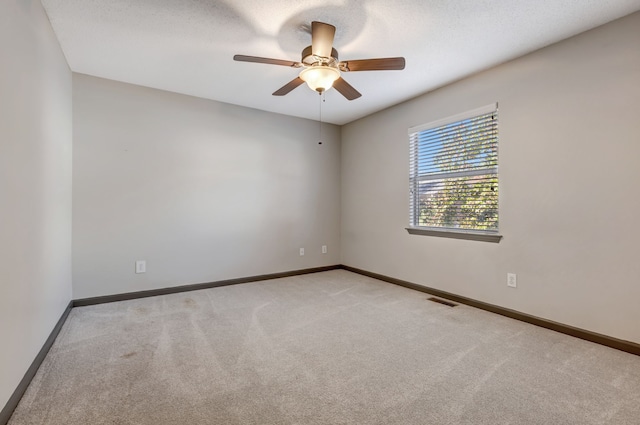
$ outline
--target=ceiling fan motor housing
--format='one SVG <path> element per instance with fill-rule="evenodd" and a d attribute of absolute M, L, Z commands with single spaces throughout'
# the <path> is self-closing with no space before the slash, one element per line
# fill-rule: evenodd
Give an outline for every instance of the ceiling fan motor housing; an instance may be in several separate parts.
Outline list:
<path fill-rule="evenodd" d="M 312 54 L 312 46 L 307 46 L 302 52 L 301 57 L 302 57 L 301 61 L 304 65 L 308 66 L 317 65 L 326 65 L 333 66 L 337 67 L 339 62 L 338 57 L 338 53 L 336 49 L 332 48 L 331 54 L 331 58 L 321 58 L 326 60 L 318 60 L 322 59 Z"/>

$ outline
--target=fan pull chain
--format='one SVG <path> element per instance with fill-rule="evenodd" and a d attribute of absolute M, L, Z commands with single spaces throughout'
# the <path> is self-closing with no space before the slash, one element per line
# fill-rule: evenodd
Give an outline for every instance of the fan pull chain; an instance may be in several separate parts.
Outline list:
<path fill-rule="evenodd" d="M 325 101 L 325 99 L 324 92 L 319 92 L 320 99 L 319 108 L 319 139 L 318 143 L 320 146 L 323 142 L 322 141 L 322 105 Z"/>

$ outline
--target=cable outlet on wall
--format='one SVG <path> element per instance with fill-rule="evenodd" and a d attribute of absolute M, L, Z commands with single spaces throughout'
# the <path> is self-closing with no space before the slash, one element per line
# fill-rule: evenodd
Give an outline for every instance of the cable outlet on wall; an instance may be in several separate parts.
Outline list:
<path fill-rule="evenodd" d="M 145 273 L 146 271 L 146 261 L 142 260 L 138 260 L 135 264 L 135 272 L 136 274 Z"/>
<path fill-rule="evenodd" d="M 304 248 L 300 248 L 299 250 L 299 254 L 300 256 L 304 256 L 305 251 Z"/>
<path fill-rule="evenodd" d="M 516 288 L 517 286 L 517 277 L 515 273 L 507 273 L 507 286 L 509 287 Z"/>
<path fill-rule="evenodd" d="M 322 253 L 322 254 L 326 254 L 327 252 L 327 246 L 325 245 L 323 245 L 321 249 Z"/>

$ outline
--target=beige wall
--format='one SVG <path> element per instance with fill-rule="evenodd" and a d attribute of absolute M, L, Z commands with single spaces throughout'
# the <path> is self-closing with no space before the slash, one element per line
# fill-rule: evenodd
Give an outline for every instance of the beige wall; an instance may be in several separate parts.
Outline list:
<path fill-rule="evenodd" d="M 640 262 L 639 258 L 640 164 L 640 12 L 355 122 L 342 128 L 342 263 L 623 339 L 640 342 Z M 500 112 L 500 230 L 504 237 L 499 244 L 410 235 L 404 229 L 408 224 L 408 128 L 498 101 Z M 506 272 L 518 273 L 518 289 L 506 287 Z"/>
<path fill-rule="evenodd" d="M 0 409 L 4 406 L 31 364 L 71 299 L 71 168 L 72 142 L 71 73 L 39 1 L 3 0 L 0 4 L 0 342 Z"/>
<path fill-rule="evenodd" d="M 324 125 L 324 145 L 317 144 L 320 125 L 316 122 L 75 74 L 73 78 L 74 126 L 73 275 L 74 299 L 339 264 L 339 239 L 340 143 L 338 126 Z M 146 274 L 134 274 L 135 260 L 147 260 Z M 328 245 L 328 254 L 321 254 L 321 245 Z M 299 247 L 305 247 L 305 256 L 299 256 Z"/>

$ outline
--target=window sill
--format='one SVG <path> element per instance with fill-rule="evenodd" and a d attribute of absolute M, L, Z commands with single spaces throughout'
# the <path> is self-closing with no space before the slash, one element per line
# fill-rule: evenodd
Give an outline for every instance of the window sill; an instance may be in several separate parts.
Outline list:
<path fill-rule="evenodd" d="M 430 236 L 450 238 L 459 239 L 481 241 L 486 242 L 499 243 L 503 235 L 469 231 L 459 231 L 444 229 L 421 228 L 417 227 L 409 227 L 405 229 L 410 233 L 408 234 L 417 235 Z"/>

